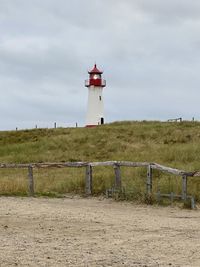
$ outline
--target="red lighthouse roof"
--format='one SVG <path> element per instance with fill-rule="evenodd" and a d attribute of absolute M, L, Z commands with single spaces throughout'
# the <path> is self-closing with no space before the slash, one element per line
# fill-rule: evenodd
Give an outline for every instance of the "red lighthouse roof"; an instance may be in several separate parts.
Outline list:
<path fill-rule="evenodd" d="M 103 72 L 98 69 L 96 65 L 96 63 L 91 71 L 88 71 L 89 74 L 102 74 Z"/>

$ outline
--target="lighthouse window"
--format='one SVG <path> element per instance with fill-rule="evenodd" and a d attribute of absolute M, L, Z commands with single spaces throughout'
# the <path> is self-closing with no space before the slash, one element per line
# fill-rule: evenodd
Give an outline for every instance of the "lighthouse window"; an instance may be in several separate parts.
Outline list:
<path fill-rule="evenodd" d="M 99 98 L 100 102 L 102 100 L 100 95 Z"/>
<path fill-rule="evenodd" d="M 93 79 L 100 79 L 100 75 L 98 74 L 94 74 L 93 77 Z"/>

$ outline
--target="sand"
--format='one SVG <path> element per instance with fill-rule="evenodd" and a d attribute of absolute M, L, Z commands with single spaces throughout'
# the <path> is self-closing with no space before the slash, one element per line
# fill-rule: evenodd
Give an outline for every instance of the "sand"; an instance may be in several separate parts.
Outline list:
<path fill-rule="evenodd" d="M 109 199 L 71 197 L 59 199 L 39 198 L 0 197 L 0 266 L 107 266 L 200 266 L 200 210 L 185 210 L 175 207 L 164 207 L 140 205 L 124 202 L 115 202 Z"/>

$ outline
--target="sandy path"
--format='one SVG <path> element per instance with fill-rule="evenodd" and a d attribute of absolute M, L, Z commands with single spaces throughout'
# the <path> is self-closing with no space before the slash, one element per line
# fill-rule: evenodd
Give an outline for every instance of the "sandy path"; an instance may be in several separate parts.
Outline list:
<path fill-rule="evenodd" d="M 200 211 L 180 210 L 182 209 L 167 207 L 168 208 L 137 205 L 123 202 L 120 203 L 109 200 L 73 198 L 57 199 L 33 198 L 12 198 L 0 197 L 0 266 L 104 266 L 196 266 L 200 266 Z"/>

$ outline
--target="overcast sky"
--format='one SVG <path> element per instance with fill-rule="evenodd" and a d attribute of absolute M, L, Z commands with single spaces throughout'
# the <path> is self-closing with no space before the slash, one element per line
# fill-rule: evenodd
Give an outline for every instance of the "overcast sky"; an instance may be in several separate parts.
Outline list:
<path fill-rule="evenodd" d="M 103 70 L 107 85 L 104 92 L 105 118 L 106 122 L 122 120 L 166 120 L 170 118 L 182 117 L 189 120 L 194 117 L 200 121 L 200 0 L 48 0 L 0 0 L 0 123 L 0 130 L 20 128 L 47 127 L 52 127 L 54 122 L 61 126 L 74 126 L 76 122 L 84 127 L 87 102 L 87 89 L 84 85 L 84 80 L 88 78 L 87 70 L 92 68 L 95 62 L 99 68 Z"/>

